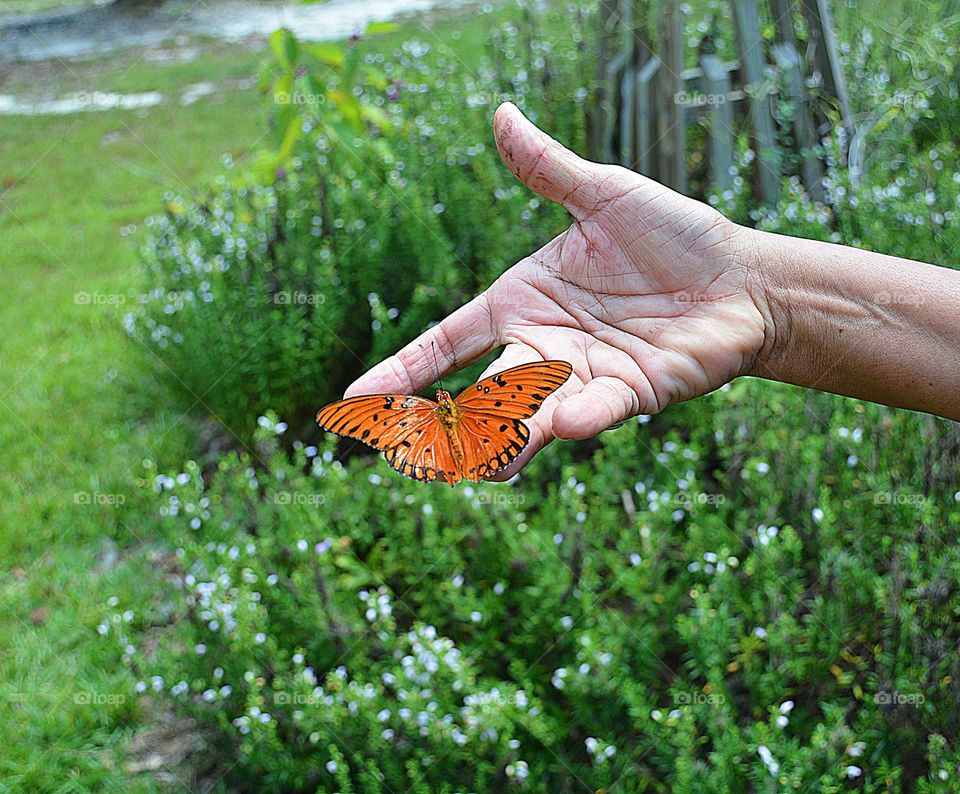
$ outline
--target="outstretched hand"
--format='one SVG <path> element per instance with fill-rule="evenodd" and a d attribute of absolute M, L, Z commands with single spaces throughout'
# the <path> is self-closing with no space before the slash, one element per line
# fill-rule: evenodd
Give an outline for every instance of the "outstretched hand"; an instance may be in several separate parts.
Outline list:
<path fill-rule="evenodd" d="M 750 255 L 749 233 L 714 210 L 627 169 L 585 161 L 533 126 L 513 104 L 504 104 L 495 112 L 495 138 L 502 160 L 527 187 L 565 207 L 573 217 L 572 225 L 552 241 L 505 272 L 487 290 L 358 379 L 347 391 L 347 397 L 367 393 L 415 393 L 435 380 L 434 356 L 423 353 L 435 343 L 442 373 L 453 372 L 497 347 L 506 346 L 485 376 L 524 363 L 558 358 L 573 364 L 573 375 L 527 423 L 532 433 L 526 449 L 497 479 L 508 478 L 552 439 L 585 439 L 630 416 L 659 412 L 669 404 L 702 395 L 749 371 L 765 342 L 766 312 L 752 296 L 756 271 Z"/>

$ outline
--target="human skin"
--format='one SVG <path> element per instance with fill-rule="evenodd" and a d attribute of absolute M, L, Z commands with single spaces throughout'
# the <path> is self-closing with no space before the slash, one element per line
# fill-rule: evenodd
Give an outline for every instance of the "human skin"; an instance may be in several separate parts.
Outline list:
<path fill-rule="evenodd" d="M 552 439 L 585 439 L 630 416 L 660 412 L 670 404 L 703 395 L 742 375 L 757 376 L 960 420 L 960 271 L 846 247 L 758 231 L 737 225 L 712 208 L 627 169 L 585 161 L 532 125 L 515 106 L 506 102 L 495 113 L 494 132 L 501 158 L 521 182 L 542 196 L 565 207 L 574 220 L 566 231 L 505 272 L 488 289 L 350 385 L 346 397 L 371 393 L 415 393 L 436 379 L 435 357 L 443 374 L 456 370 L 496 348 L 505 347 L 485 375 L 528 362 L 559 358 L 573 364 L 574 374 L 529 421 L 531 436 L 526 449 L 496 479 L 508 479 Z"/>

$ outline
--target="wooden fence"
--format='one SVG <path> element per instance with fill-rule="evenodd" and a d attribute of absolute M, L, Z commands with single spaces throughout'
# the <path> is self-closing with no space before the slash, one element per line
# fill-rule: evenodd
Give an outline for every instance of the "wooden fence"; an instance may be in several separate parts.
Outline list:
<path fill-rule="evenodd" d="M 822 198 L 822 164 L 816 156 L 817 145 L 831 122 L 824 110 L 830 106 L 848 132 L 852 132 L 848 94 L 839 62 L 828 0 L 769 0 L 776 31 L 776 40 L 768 43 L 760 36 L 761 0 L 730 0 L 730 18 L 736 42 L 737 60 L 727 62 L 712 54 L 707 37 L 700 42 L 696 67 L 686 68 L 679 0 L 664 0 L 653 19 L 650 3 L 643 0 L 602 0 L 599 13 L 597 99 L 588 129 L 593 158 L 605 162 L 616 162 L 639 171 L 682 192 L 688 192 L 687 127 L 702 122 L 707 129 L 707 144 L 703 153 L 709 183 L 724 189 L 730 185 L 737 130 L 749 130 L 754 152 L 754 189 L 762 202 L 776 202 L 785 158 L 773 111 L 775 99 L 788 99 L 790 136 L 804 187 L 814 199 Z M 802 48 L 795 29 L 795 15 L 803 17 L 808 32 Z"/>

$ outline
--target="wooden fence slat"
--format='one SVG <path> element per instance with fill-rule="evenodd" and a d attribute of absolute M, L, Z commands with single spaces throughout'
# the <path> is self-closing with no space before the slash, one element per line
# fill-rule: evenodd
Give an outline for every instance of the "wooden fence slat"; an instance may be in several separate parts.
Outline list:
<path fill-rule="evenodd" d="M 588 126 L 591 159 L 603 162 L 608 161 L 609 139 L 604 136 L 609 125 L 608 118 L 614 113 L 613 98 L 609 93 L 609 82 L 607 78 L 609 62 L 620 42 L 616 39 L 615 32 L 619 19 L 620 8 L 618 0 L 601 0 L 598 13 L 597 48 L 597 70 L 595 79 L 594 94 Z"/>
<path fill-rule="evenodd" d="M 757 151 L 758 190 L 761 201 L 774 204 L 779 194 L 780 173 L 775 133 L 770 100 L 765 88 L 763 41 L 759 29 L 759 11 L 756 0 L 731 0 L 738 48 L 744 79 L 748 88 L 750 113 Z"/>
<path fill-rule="evenodd" d="M 658 136 L 655 144 L 660 150 L 659 162 L 662 166 L 660 180 L 678 192 L 686 192 L 687 183 L 686 164 L 686 132 L 682 105 L 678 103 L 678 95 L 685 90 L 682 78 L 683 56 L 680 0 L 670 0 L 664 6 L 662 19 L 663 67 L 658 74 L 659 90 Z"/>
<path fill-rule="evenodd" d="M 832 17 L 828 0 L 802 0 L 803 13 L 808 27 L 814 63 L 820 75 L 825 91 L 830 95 L 836 98 L 841 117 L 841 122 L 847 133 L 848 143 L 853 130 L 853 125 L 847 88 L 839 58 L 837 45 L 832 23 Z"/>
<path fill-rule="evenodd" d="M 619 160 L 620 164 L 626 167 L 632 167 L 634 159 L 636 123 L 636 112 L 635 107 L 637 70 L 628 65 L 623 74 L 620 90 L 621 101 L 620 112 L 620 121 Z"/>
<path fill-rule="evenodd" d="M 848 130 L 852 132 L 848 101 L 831 22 L 828 0 L 729 0 L 738 54 L 736 62 L 724 62 L 712 53 L 708 36 L 701 41 L 701 64 L 685 69 L 680 0 L 664 0 L 653 6 L 646 0 L 599 0 L 600 31 L 594 100 L 588 121 L 592 157 L 603 162 L 620 162 L 685 193 L 687 189 L 686 126 L 705 116 L 709 133 L 706 157 L 711 182 L 721 189 L 730 188 L 737 136 L 734 127 L 749 129 L 756 157 L 753 178 L 757 198 L 768 205 L 778 199 L 783 165 L 797 166 L 810 197 L 823 200 L 823 165 L 817 154 L 823 116 L 809 89 L 809 74 L 817 76 L 825 94 L 834 96 Z M 801 158 L 782 160 L 774 111 L 777 91 L 788 101 L 795 150 Z M 803 12 L 811 32 L 806 57 L 800 56 L 794 15 Z M 760 32 L 762 2 L 774 9 L 775 43 L 765 41 Z"/>
<path fill-rule="evenodd" d="M 608 163 L 617 161 L 613 147 L 614 141 L 614 131 L 617 126 L 615 103 L 617 93 L 621 83 L 621 73 L 625 68 L 628 56 L 627 52 L 619 52 L 607 65 L 604 76 L 604 92 L 608 100 L 602 116 L 600 157 L 598 158 L 600 162 Z"/>
<path fill-rule="evenodd" d="M 803 85 L 800 56 L 794 45 L 787 42 L 782 42 L 772 46 L 772 53 L 775 61 L 785 75 L 786 90 L 794 108 L 792 121 L 798 149 L 801 157 L 801 165 L 802 181 L 807 192 L 815 201 L 822 200 L 823 190 L 821 182 L 822 174 L 819 161 L 813 152 L 817 142 L 816 134 L 810 114 L 806 92 Z"/>
<path fill-rule="evenodd" d="M 636 73 L 636 168 L 643 174 L 653 177 L 653 110 L 652 105 L 655 92 L 652 84 L 657 73 L 661 66 L 659 58 L 653 57 Z"/>
<path fill-rule="evenodd" d="M 722 190 L 728 189 L 732 183 L 732 176 L 730 172 L 734 156 L 733 110 L 728 98 L 731 91 L 730 75 L 719 58 L 713 55 L 705 55 L 700 59 L 703 76 L 703 91 L 706 96 L 710 117 L 709 158 L 711 181 Z"/>

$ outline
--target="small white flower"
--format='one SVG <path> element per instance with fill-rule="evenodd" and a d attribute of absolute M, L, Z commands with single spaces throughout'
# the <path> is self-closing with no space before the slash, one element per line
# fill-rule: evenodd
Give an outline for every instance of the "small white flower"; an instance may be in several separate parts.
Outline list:
<path fill-rule="evenodd" d="M 297 549 L 301 552 L 306 552 L 308 548 L 308 542 L 304 539 L 298 540 L 296 545 Z"/>
<path fill-rule="evenodd" d="M 777 727 L 782 729 L 786 727 L 789 723 L 789 719 L 784 715 L 780 715 L 776 717 L 775 723 Z"/>
<path fill-rule="evenodd" d="M 334 774 L 337 769 L 337 764 L 334 760 L 330 760 L 326 762 L 325 767 L 330 774 Z"/>
<path fill-rule="evenodd" d="M 854 765 L 850 765 L 845 768 L 845 773 L 848 778 L 859 778 L 862 774 L 862 769 L 859 767 Z"/>
<path fill-rule="evenodd" d="M 814 522 L 818 524 L 821 523 L 824 517 L 824 511 L 818 507 L 812 510 L 812 518 Z"/>
<path fill-rule="evenodd" d="M 561 618 L 560 622 L 563 629 L 569 631 L 574 624 L 574 620 L 571 615 L 566 615 Z"/>
<path fill-rule="evenodd" d="M 854 757 L 858 757 L 862 756 L 864 752 L 866 747 L 866 743 L 862 741 L 859 741 L 847 748 L 847 752 L 850 756 Z"/>
<path fill-rule="evenodd" d="M 200 643 L 195 646 L 195 651 L 198 655 L 203 656 L 207 650 L 207 645 Z"/>
<path fill-rule="evenodd" d="M 780 712 L 785 715 L 791 713 L 795 705 L 794 701 L 788 700 L 782 703 L 779 708 Z"/>

